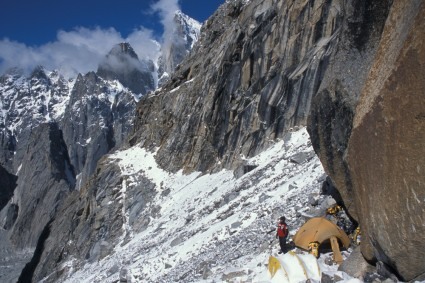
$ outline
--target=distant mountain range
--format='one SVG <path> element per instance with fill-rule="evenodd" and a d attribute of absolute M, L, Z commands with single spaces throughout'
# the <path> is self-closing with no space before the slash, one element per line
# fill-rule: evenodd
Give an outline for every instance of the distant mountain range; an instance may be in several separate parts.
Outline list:
<path fill-rule="evenodd" d="M 155 62 L 153 58 L 140 60 L 130 43 L 117 43 L 100 63 L 97 71 L 79 75 L 75 78 L 66 79 L 58 70 L 47 70 L 42 66 L 38 67 L 28 76 L 15 67 L 0 76 L 0 168 L 2 176 L 0 195 L 1 225 L 5 230 L 1 238 L 6 242 L 12 239 L 11 243 L 17 250 L 35 247 L 45 225 L 54 218 L 57 211 L 70 192 L 81 189 L 94 173 L 99 160 L 112 149 L 123 144 L 132 130 L 137 101 L 158 86 L 158 73 L 165 69 L 160 64 L 164 64 L 171 68 L 177 66 L 193 46 L 199 33 L 200 24 L 182 13 L 177 11 L 175 15 L 176 32 L 160 62 Z"/>

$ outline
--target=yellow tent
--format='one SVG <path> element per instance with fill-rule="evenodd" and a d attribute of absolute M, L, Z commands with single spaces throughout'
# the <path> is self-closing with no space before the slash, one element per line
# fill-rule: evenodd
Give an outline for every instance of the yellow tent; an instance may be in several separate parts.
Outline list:
<path fill-rule="evenodd" d="M 338 238 L 344 247 L 348 248 L 350 244 L 350 240 L 346 233 L 341 229 L 333 223 L 325 218 L 321 217 L 317 217 L 309 220 L 299 229 L 293 238 L 295 245 L 306 250 L 310 249 L 309 248 L 309 244 L 313 242 L 317 242 L 320 244 L 328 240 L 330 241 L 334 255 L 334 260 L 339 263 L 342 262 L 342 257 L 339 250 Z"/>

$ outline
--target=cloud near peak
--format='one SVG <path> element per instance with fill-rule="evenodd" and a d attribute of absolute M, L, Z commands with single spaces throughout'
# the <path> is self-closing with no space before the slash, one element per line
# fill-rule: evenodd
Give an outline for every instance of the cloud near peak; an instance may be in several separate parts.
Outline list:
<path fill-rule="evenodd" d="M 62 30 L 58 31 L 56 40 L 37 47 L 33 47 L 5 38 L 0 41 L 0 74 L 12 67 L 18 67 L 27 72 L 31 72 L 36 66 L 41 65 L 50 70 L 57 69 L 67 77 L 73 77 L 77 74 L 96 70 L 99 64 L 110 50 L 113 46 L 121 42 L 129 42 L 141 60 L 142 59 L 150 59 L 155 60 L 158 58 L 161 46 L 154 38 L 153 31 L 142 27 L 135 30 L 125 38 L 114 28 L 102 28 L 98 27 L 93 29 L 82 27 L 77 27 L 70 31 L 66 31 Z M 152 12 L 158 13 L 164 28 L 164 39 L 169 38 L 173 30 L 173 19 L 175 11 L 180 9 L 178 0 L 161 0 L 156 2 L 151 6 Z M 168 41 L 164 40 L 164 44 Z"/>

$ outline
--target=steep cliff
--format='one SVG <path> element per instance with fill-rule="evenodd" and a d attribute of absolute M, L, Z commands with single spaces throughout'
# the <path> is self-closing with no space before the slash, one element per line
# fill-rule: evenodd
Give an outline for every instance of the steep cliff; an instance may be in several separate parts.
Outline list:
<path fill-rule="evenodd" d="M 29 138 L 33 129 L 39 126 L 40 124 L 59 120 L 63 114 L 63 107 L 67 101 L 69 93 L 73 85 L 73 80 L 67 80 L 57 72 L 47 72 L 41 67 L 36 67 L 28 77 L 21 71 L 14 68 L 0 77 L 0 134 L 1 138 L 0 157 L 1 163 L 11 172 L 16 173 L 20 165 L 28 146 Z"/>
<path fill-rule="evenodd" d="M 11 206 L 15 206 L 18 212 L 15 220 L 9 228 L 12 236 L 12 241 L 18 248 L 31 247 L 35 247 L 39 236 L 44 227 L 55 215 L 56 211 L 67 194 L 73 189 L 75 181 L 75 175 L 67 153 L 67 149 L 62 136 L 57 124 L 51 123 L 49 124 L 44 124 L 34 130 L 30 138 L 27 150 L 22 161 L 22 166 L 20 169 L 22 178 L 18 178 L 17 184 Z M 39 181 L 44 179 L 44 183 Z"/>
<path fill-rule="evenodd" d="M 345 205 L 353 216 L 357 217 L 357 211 L 355 210 L 353 197 L 351 193 L 352 189 L 349 172 L 344 157 L 351 128 L 356 105 L 378 47 L 382 32 L 389 10 L 391 1 L 375 1 L 371 2 L 357 1 L 346 2 L 344 9 L 347 13 L 341 29 L 341 33 L 338 46 L 333 53 L 332 65 L 325 74 L 319 89 L 313 100 L 311 110 L 308 127 L 315 150 L 323 162 L 326 172 L 330 175 L 337 188 L 341 188 L 341 192 Z"/>
<path fill-rule="evenodd" d="M 93 72 L 83 75 L 79 75 L 71 92 L 61 123 L 65 141 L 68 146 L 68 150 L 71 161 L 78 175 L 77 182 L 77 190 L 85 183 L 95 170 L 98 160 L 115 146 L 121 145 L 131 128 L 131 120 L 128 118 L 133 116 L 136 104 L 133 93 L 129 92 L 117 81 L 108 81 L 101 78 Z"/>
<path fill-rule="evenodd" d="M 204 24 L 200 38 L 189 58 L 181 64 L 161 91 L 145 97 L 139 102 L 135 124 L 135 133 L 130 141 L 132 145 L 140 143 L 145 147 L 152 148 L 158 147 L 157 161 L 168 170 L 176 171 L 182 168 L 187 171 L 198 170 L 204 171 L 213 169 L 220 160 L 220 167 L 235 168 L 240 165 L 240 156 L 251 156 L 268 146 L 270 140 L 279 138 L 292 127 L 305 125 L 310 108 L 311 99 L 318 88 L 329 62 L 329 57 L 338 41 L 344 8 L 342 1 L 269 1 L 230 1 L 224 5 Z"/>
<path fill-rule="evenodd" d="M 189 17 L 180 11 L 176 11 L 172 21 L 172 27 L 168 25 L 163 44 L 161 48 L 161 55 L 158 60 L 158 85 L 161 86 L 167 81 L 177 66 L 179 64 L 185 59 L 198 39 L 200 31 L 201 24 L 195 20 Z"/>

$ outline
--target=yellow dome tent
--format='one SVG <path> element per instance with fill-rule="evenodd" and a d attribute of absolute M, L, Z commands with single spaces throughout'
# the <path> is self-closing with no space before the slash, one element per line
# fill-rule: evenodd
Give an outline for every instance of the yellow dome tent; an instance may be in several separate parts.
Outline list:
<path fill-rule="evenodd" d="M 319 243 L 319 245 L 326 241 L 330 241 L 333 252 L 333 257 L 335 262 L 340 263 L 343 261 L 342 256 L 340 252 L 338 241 L 339 240 L 345 248 L 348 248 L 350 244 L 350 240 L 346 233 L 341 229 L 333 223 L 325 218 L 321 217 L 317 217 L 309 220 L 299 229 L 293 238 L 293 242 L 294 242 L 296 246 L 309 251 L 309 245 L 315 242 Z"/>

